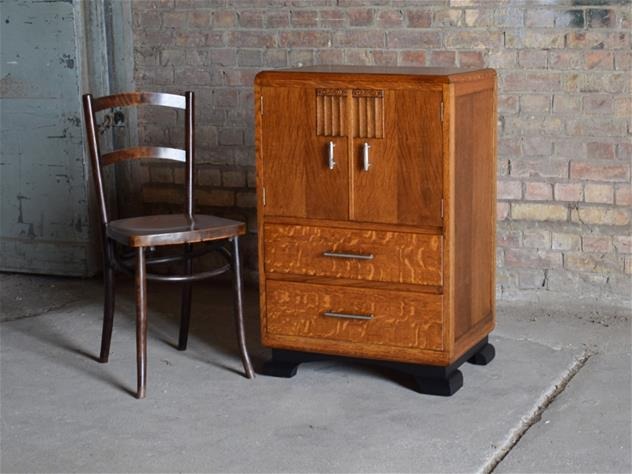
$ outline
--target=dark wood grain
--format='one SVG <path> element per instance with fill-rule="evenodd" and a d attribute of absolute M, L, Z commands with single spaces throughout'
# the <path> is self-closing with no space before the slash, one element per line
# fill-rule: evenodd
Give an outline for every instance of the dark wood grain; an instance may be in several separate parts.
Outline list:
<path fill-rule="evenodd" d="M 184 149 L 180 149 L 167 147 L 156 147 L 145 146 L 141 147 L 132 147 L 120 149 L 113 152 L 103 154 L 101 160 L 102 166 L 107 166 L 121 161 L 139 159 L 164 159 L 182 162 L 186 162 L 186 152 Z"/>
<path fill-rule="evenodd" d="M 147 356 L 147 319 L 146 278 L 183 283 L 180 330 L 178 348 L 182 350 L 186 349 L 191 308 L 191 282 L 212 277 L 231 270 L 234 274 L 235 318 L 240 351 L 246 376 L 251 378 L 254 374 L 246 348 L 244 333 L 242 290 L 238 237 L 246 232 L 245 223 L 213 216 L 194 214 L 194 134 L 195 122 L 194 93 L 186 92 L 182 95 L 155 93 L 132 92 L 94 99 L 90 93 L 82 96 L 87 138 L 103 233 L 105 285 L 106 292 L 100 361 L 107 363 L 109 352 L 114 306 L 114 268 L 132 271 L 130 267 L 114 257 L 114 241 L 135 249 L 137 370 L 137 398 L 144 398 L 146 390 Z M 111 219 L 108 211 L 103 178 L 103 167 L 127 160 L 133 160 L 143 158 L 169 159 L 185 163 L 185 179 L 184 185 L 186 197 L 182 214 L 144 216 L 122 219 Z M 142 146 L 121 149 L 102 155 L 96 130 L 95 113 L 99 110 L 115 107 L 150 104 L 184 109 L 184 149 L 149 146 Z M 144 249 L 148 247 L 180 245 L 184 243 L 186 256 L 183 275 L 146 274 Z M 210 271 L 194 273 L 191 259 L 194 255 L 191 248 L 193 243 L 231 239 L 233 244 L 232 252 L 223 248 L 231 262 Z M 162 263 L 169 262 L 171 258 L 162 258 Z"/>
<path fill-rule="evenodd" d="M 195 215 L 193 221 L 186 214 L 168 214 L 136 217 L 116 220 L 109 223 L 107 229 L 107 235 L 111 238 L 126 245 L 133 247 L 183 244 L 230 238 L 236 235 L 243 235 L 246 229 L 243 222 L 207 215 Z"/>
<path fill-rule="evenodd" d="M 180 109 L 186 109 L 186 103 L 185 95 L 173 94 L 154 92 L 129 92 L 100 97 L 95 99 L 93 106 L 95 112 L 106 109 L 118 107 L 141 105 L 153 105 L 170 107 Z"/>

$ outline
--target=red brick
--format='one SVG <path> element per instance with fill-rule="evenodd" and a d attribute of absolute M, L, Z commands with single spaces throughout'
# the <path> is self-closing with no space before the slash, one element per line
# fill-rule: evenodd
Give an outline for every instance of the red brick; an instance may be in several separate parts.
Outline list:
<path fill-rule="evenodd" d="M 521 67 L 529 69 L 546 69 L 548 60 L 548 52 L 545 50 L 522 50 L 518 52 L 518 62 Z"/>
<path fill-rule="evenodd" d="M 523 154 L 525 156 L 540 156 L 549 157 L 552 153 L 553 144 L 551 140 L 544 137 L 524 137 L 522 144 Z"/>
<path fill-rule="evenodd" d="M 557 51 L 549 51 L 549 68 L 560 70 L 575 69 L 581 69 L 584 65 L 584 51 L 555 50 Z"/>
<path fill-rule="evenodd" d="M 402 11 L 395 9 L 390 9 L 388 10 L 384 10 L 379 12 L 377 19 L 377 23 L 379 27 L 384 28 L 389 28 L 398 27 L 402 26 L 404 20 Z"/>
<path fill-rule="evenodd" d="M 590 142 L 586 144 L 587 159 L 614 159 L 615 155 L 615 149 L 614 144 L 610 143 L 602 142 Z"/>
<path fill-rule="evenodd" d="M 318 10 L 295 10 L 291 12 L 291 22 L 292 26 L 299 28 L 312 28 L 318 26 Z"/>
<path fill-rule="evenodd" d="M 610 204 L 614 202 L 614 192 L 612 184 L 604 184 L 586 183 L 584 190 L 585 201 L 591 203 L 610 203 Z"/>
<path fill-rule="evenodd" d="M 564 263 L 564 267 L 570 270 L 584 272 L 609 273 L 618 268 L 618 260 L 611 255 L 593 255 L 582 253 L 568 252 L 570 253 L 565 254 Z"/>
<path fill-rule="evenodd" d="M 632 236 L 628 235 L 624 235 L 622 236 L 613 236 L 613 242 L 614 246 L 617 252 L 621 254 L 623 253 L 628 254 L 632 253 Z"/>
<path fill-rule="evenodd" d="M 228 44 L 232 46 L 241 47 L 248 47 L 269 48 L 275 46 L 275 38 L 274 34 L 263 31 L 253 30 L 244 30 L 242 31 L 233 31 L 228 34 Z"/>
<path fill-rule="evenodd" d="M 370 8 L 354 8 L 347 11 L 347 15 L 349 19 L 350 26 L 355 27 L 366 26 L 371 26 L 374 20 L 374 10 Z"/>
<path fill-rule="evenodd" d="M 304 31 L 284 31 L 279 34 L 279 45 L 286 48 L 309 47 L 313 48 L 320 47 L 325 47 L 329 46 L 331 40 L 329 32 L 317 30 L 306 30 Z"/>
<path fill-rule="evenodd" d="M 513 249 L 507 248 L 505 251 L 505 261 L 508 267 L 525 268 L 539 268 L 543 269 L 548 268 L 562 268 L 562 255 L 560 252 L 540 250 L 538 249 Z"/>
<path fill-rule="evenodd" d="M 440 33 L 432 31 L 404 30 L 400 30 L 398 31 L 391 31 L 387 32 L 387 46 L 390 48 L 400 48 L 404 49 L 408 48 L 413 49 L 436 48 L 441 45 L 441 38 Z"/>
<path fill-rule="evenodd" d="M 590 114 L 612 114 L 614 110 L 614 104 L 611 95 L 599 94 L 591 94 L 583 97 L 583 108 L 585 113 Z"/>
<path fill-rule="evenodd" d="M 432 15 L 431 10 L 423 9 L 411 9 L 406 11 L 407 25 L 411 28 L 426 28 L 431 26 L 432 19 Z"/>
<path fill-rule="evenodd" d="M 596 51 L 590 51 L 585 53 L 585 68 L 589 70 L 595 69 L 602 70 L 609 70 L 613 69 L 614 63 L 614 57 L 613 52 L 609 51 L 603 51 L 600 50 Z"/>
<path fill-rule="evenodd" d="M 552 249 L 557 250 L 580 250 L 581 246 L 581 239 L 579 235 L 568 233 L 562 233 L 552 232 Z"/>
<path fill-rule="evenodd" d="M 461 26 L 463 19 L 463 14 L 462 10 L 458 9 L 443 9 L 435 11 L 432 22 L 433 26 L 438 27 Z"/>
<path fill-rule="evenodd" d="M 344 27 L 345 17 L 345 12 L 340 9 L 326 9 L 320 11 L 320 28 L 332 28 L 336 29 Z"/>
<path fill-rule="evenodd" d="M 580 183 L 556 183 L 554 186 L 554 192 L 555 200 L 562 201 L 575 201 L 575 202 L 583 200 L 583 185 Z"/>
<path fill-rule="evenodd" d="M 431 66 L 440 67 L 452 67 L 456 65 L 456 53 L 452 51 L 434 51 L 431 53 L 430 64 Z"/>
<path fill-rule="evenodd" d="M 587 235 L 582 237 L 582 250 L 585 252 L 595 252 L 604 253 L 612 251 L 612 240 L 610 236 L 598 235 Z"/>
<path fill-rule="evenodd" d="M 398 63 L 398 55 L 396 51 L 384 50 L 372 50 L 371 53 L 373 60 L 374 64 L 378 65 L 389 66 L 396 66 Z"/>
<path fill-rule="evenodd" d="M 458 31 L 447 30 L 444 34 L 445 45 L 449 48 L 483 49 L 501 48 L 502 43 L 502 33 L 495 31 Z"/>
<path fill-rule="evenodd" d="M 508 203 L 499 202 L 496 207 L 497 219 L 497 220 L 502 221 L 506 220 L 509 217 L 510 207 Z"/>
<path fill-rule="evenodd" d="M 525 94 L 520 97 L 520 108 L 521 112 L 532 113 L 544 113 L 549 112 L 551 108 L 552 98 L 550 95 L 539 95 Z"/>
<path fill-rule="evenodd" d="M 244 28 L 262 28 L 264 21 L 265 11 L 261 10 L 242 10 L 237 13 L 238 21 L 239 25 Z"/>
<path fill-rule="evenodd" d="M 363 48 L 383 48 L 385 44 L 384 33 L 383 31 L 375 29 L 376 30 L 351 30 L 339 31 L 334 34 L 334 45 L 342 47 Z"/>
<path fill-rule="evenodd" d="M 552 186 L 550 183 L 536 182 L 527 182 L 525 185 L 525 199 L 538 201 L 543 200 L 552 200 Z"/>
<path fill-rule="evenodd" d="M 617 185 L 615 189 L 615 201 L 617 205 L 622 206 L 632 206 L 632 187 L 628 184 L 624 184 L 622 185 Z"/>
<path fill-rule="evenodd" d="M 237 22 L 237 17 L 235 12 L 228 10 L 224 10 L 218 9 L 213 12 L 212 21 L 213 28 L 230 28 L 235 26 Z"/>
<path fill-rule="evenodd" d="M 598 225 L 621 226 L 629 225 L 630 219 L 629 210 L 627 209 L 604 207 L 595 207 L 579 206 L 571 210 L 571 221 L 574 222 L 586 225 Z"/>
<path fill-rule="evenodd" d="M 510 181 L 500 180 L 497 184 L 497 198 L 499 199 L 520 200 L 522 197 L 522 183 L 519 181 Z"/>
<path fill-rule="evenodd" d="M 289 27 L 290 23 L 290 17 L 288 11 L 271 11 L 266 14 L 265 21 L 266 28 L 273 29 L 285 28 Z"/>
<path fill-rule="evenodd" d="M 403 51 L 400 53 L 399 64 L 403 66 L 421 66 L 425 65 L 426 56 L 425 52 L 421 51 Z"/>
<path fill-rule="evenodd" d="M 485 60 L 483 55 L 481 52 L 471 51 L 458 51 L 458 59 L 460 67 L 469 68 L 479 68 L 485 66 Z"/>
<path fill-rule="evenodd" d="M 568 162 L 565 160 L 556 160 L 552 159 L 548 160 L 528 160 L 520 159 L 511 161 L 511 176 L 518 177 L 543 178 L 568 178 Z"/>
<path fill-rule="evenodd" d="M 559 91 L 561 86 L 561 76 L 559 72 L 550 72 L 534 72 L 530 73 L 516 72 L 512 72 L 507 74 L 504 79 L 504 88 L 505 92 L 512 91 L 540 92 L 544 90 L 549 92 L 554 91 Z"/>
<path fill-rule="evenodd" d="M 526 248 L 551 249 L 551 232 L 545 229 L 535 228 L 530 229 L 525 229 L 523 232 L 522 246 Z"/>
<path fill-rule="evenodd" d="M 582 162 L 571 162 L 570 169 L 570 173 L 571 179 L 582 179 L 600 181 L 608 181 L 612 182 L 621 181 L 628 181 L 630 178 L 630 164 L 605 164 L 597 163 L 597 164 Z"/>

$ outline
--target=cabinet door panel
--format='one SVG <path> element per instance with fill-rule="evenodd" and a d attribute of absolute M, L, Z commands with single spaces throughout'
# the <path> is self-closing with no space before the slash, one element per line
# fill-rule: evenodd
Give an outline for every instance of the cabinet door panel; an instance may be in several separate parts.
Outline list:
<path fill-rule="evenodd" d="M 316 93 L 315 88 L 281 87 L 265 87 L 262 92 L 264 103 L 262 126 L 263 183 L 266 194 L 266 203 L 263 211 L 267 215 L 336 219 L 348 219 L 348 139 L 344 136 L 319 136 L 317 128 Z M 333 152 L 336 165 L 330 170 L 329 155 L 330 141 L 334 144 Z M 341 135 L 341 130 L 333 132 Z"/>
<path fill-rule="evenodd" d="M 442 97 L 440 92 L 412 90 L 385 90 L 384 95 L 384 131 L 383 138 L 371 138 L 353 137 L 352 158 L 354 210 L 353 219 L 359 221 L 414 225 L 441 225 L 442 173 L 442 128 L 440 110 Z M 364 148 L 366 143 L 369 147 L 369 169 L 365 170 Z M 354 122 L 361 121 L 362 117 L 354 116 Z"/>

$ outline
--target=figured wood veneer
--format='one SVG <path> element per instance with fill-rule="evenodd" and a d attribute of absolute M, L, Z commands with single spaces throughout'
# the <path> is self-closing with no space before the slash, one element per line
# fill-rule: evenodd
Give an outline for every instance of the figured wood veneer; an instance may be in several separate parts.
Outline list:
<path fill-rule="evenodd" d="M 297 275 L 306 275 L 424 285 L 442 285 L 442 259 L 441 236 L 435 235 L 347 229 L 309 226 L 267 224 L 264 228 L 265 248 L 265 273 L 281 273 Z M 328 251 L 370 255 L 374 257 L 370 260 L 329 257 L 322 254 Z"/>
<path fill-rule="evenodd" d="M 366 346 L 386 346 L 435 350 L 439 351 L 443 349 L 442 296 L 418 293 L 374 290 L 369 293 L 361 289 L 276 281 L 270 281 L 268 285 L 267 328 L 269 333 L 287 336 L 298 336 L 306 338 L 360 343 Z M 324 316 L 327 311 L 372 315 L 372 320 L 342 319 Z"/>
<path fill-rule="evenodd" d="M 446 366 L 452 363 L 489 334 L 495 323 L 494 287 L 495 267 L 495 168 L 496 88 L 494 70 L 325 66 L 258 73 L 254 90 L 257 102 L 256 127 L 261 334 L 264 345 L 275 348 Z M 325 311 L 374 314 L 371 320 L 339 320 L 323 316 Z M 324 251 L 373 255 L 373 259 L 340 259 L 323 256 Z M 333 144 L 335 167 L 328 160 L 329 143 Z M 367 171 L 363 154 L 368 145 L 370 166 Z"/>

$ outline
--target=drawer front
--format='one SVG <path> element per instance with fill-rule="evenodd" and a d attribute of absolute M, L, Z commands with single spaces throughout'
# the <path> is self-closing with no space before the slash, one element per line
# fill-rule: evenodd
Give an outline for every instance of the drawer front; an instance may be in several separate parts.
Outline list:
<path fill-rule="evenodd" d="M 438 286 L 442 285 L 442 237 L 438 235 L 422 234 L 295 225 L 268 224 L 264 225 L 264 260 L 266 272 L 287 274 L 317 276 L 363 280 Z"/>
<path fill-rule="evenodd" d="M 266 284 L 266 330 L 270 335 L 291 336 L 318 340 L 346 342 L 364 346 L 369 349 L 373 346 L 388 346 L 396 348 L 421 349 L 443 351 L 442 295 L 382 290 L 371 290 L 343 287 L 268 280 Z"/>

